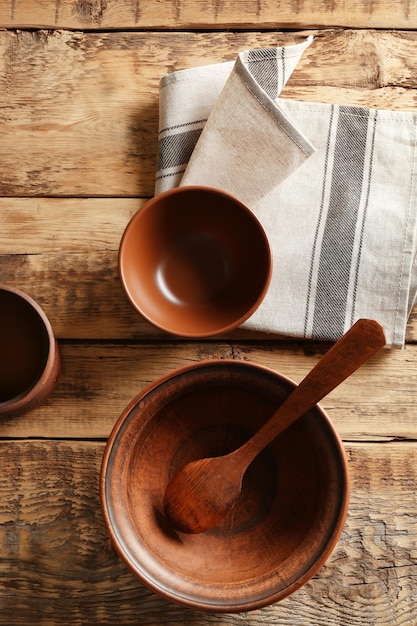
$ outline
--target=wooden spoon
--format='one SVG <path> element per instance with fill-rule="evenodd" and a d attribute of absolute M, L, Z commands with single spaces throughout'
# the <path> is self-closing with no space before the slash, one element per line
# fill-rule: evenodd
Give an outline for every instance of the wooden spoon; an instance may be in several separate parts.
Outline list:
<path fill-rule="evenodd" d="M 235 504 L 240 495 L 243 477 L 249 465 L 262 450 L 281 433 L 309 410 L 385 345 L 385 336 L 381 327 L 375 320 L 359 319 L 341 339 L 337 341 L 258 432 L 238 449 L 224 456 L 206 458 L 189 463 L 175 475 L 168 485 L 164 499 L 164 507 L 167 518 L 177 530 L 188 533 L 197 533 L 205 531 L 218 524 Z"/>

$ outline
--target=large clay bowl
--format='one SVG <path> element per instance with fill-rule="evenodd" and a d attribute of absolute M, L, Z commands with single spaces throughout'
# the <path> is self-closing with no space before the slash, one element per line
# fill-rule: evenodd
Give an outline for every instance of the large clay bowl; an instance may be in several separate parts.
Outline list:
<path fill-rule="evenodd" d="M 269 285 L 272 267 L 271 253 L 267 237 L 259 221 L 247 206 L 226 192 L 207 187 L 191 186 L 172 189 L 151 199 L 131 219 L 124 232 L 119 248 L 119 271 L 123 287 L 131 303 L 144 318 L 166 332 L 185 337 L 202 337 L 219 335 L 238 327 L 255 311 L 262 301 Z"/>
<path fill-rule="evenodd" d="M 148 387 L 130 403 L 117 422 L 108 441 L 102 464 L 100 493 L 105 523 L 116 550 L 127 565 L 141 581 L 166 598 L 199 610 L 221 612 L 239 612 L 261 607 L 283 599 L 303 585 L 319 570 L 335 546 L 344 525 L 348 505 L 349 485 L 347 462 L 342 443 L 325 413 L 318 405 L 286 431 L 255 460 L 246 474 L 240 501 L 220 525 L 205 533 L 190 535 L 176 532 L 164 516 L 162 503 L 166 486 L 174 474 L 189 461 L 206 456 L 227 453 L 241 444 L 259 428 L 294 387 L 292 381 L 264 367 L 243 361 L 209 360 L 176 371 Z"/>

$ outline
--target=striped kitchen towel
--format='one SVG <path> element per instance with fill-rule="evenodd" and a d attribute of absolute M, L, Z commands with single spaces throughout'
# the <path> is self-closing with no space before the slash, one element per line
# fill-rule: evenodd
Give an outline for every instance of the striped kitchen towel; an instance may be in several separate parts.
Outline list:
<path fill-rule="evenodd" d="M 360 317 L 377 319 L 384 328 L 388 346 L 404 346 L 407 320 L 415 301 L 417 286 L 416 240 L 416 144 L 417 114 L 348 106 L 311 103 L 280 98 L 280 93 L 305 50 L 314 40 L 310 37 L 301 43 L 290 46 L 245 51 L 240 53 L 235 61 L 179 71 L 162 78 L 160 88 L 160 132 L 155 194 L 177 185 L 203 184 L 227 190 L 248 204 L 261 221 L 268 235 L 273 253 L 273 274 L 269 290 L 262 305 L 245 324 L 246 328 L 302 338 L 335 341 Z"/>

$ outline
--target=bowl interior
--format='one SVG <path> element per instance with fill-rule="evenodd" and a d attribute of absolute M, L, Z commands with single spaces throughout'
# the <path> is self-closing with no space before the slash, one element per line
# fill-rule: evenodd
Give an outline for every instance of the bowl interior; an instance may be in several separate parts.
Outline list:
<path fill-rule="evenodd" d="M 348 492 L 347 464 L 342 445 L 325 413 L 317 406 L 285 432 L 252 463 L 245 477 L 241 497 L 236 506 L 218 527 L 195 536 L 176 532 L 164 517 L 162 504 L 165 490 L 170 478 L 186 463 L 200 457 L 226 453 L 240 445 L 264 423 L 295 384 L 270 370 L 250 363 L 238 361 L 203 361 L 199 364 L 178 371 L 144 391 L 123 413 L 109 439 L 103 461 L 101 480 L 101 497 L 104 517 L 115 546 L 123 560 L 144 583 L 167 598 L 198 609 L 225 612 L 250 610 L 282 599 L 297 589 L 316 573 L 331 552 L 341 532 L 347 512 Z"/>
<path fill-rule="evenodd" d="M 134 306 L 146 319 L 164 330 L 183 336 L 207 336 L 224 332 L 242 323 L 259 305 L 268 287 L 271 270 L 271 260 L 268 240 L 259 221 L 246 206 L 226 193 L 211 188 L 183 187 L 169 191 L 150 200 L 132 219 L 126 229 L 121 242 L 119 260 L 121 279 L 128 296 Z"/>
<path fill-rule="evenodd" d="M 27 299 L 11 290 L 0 288 L 0 403 L 18 399 L 36 384 L 42 375 L 47 362 L 49 350 L 49 341 L 48 332 L 40 315 Z"/>

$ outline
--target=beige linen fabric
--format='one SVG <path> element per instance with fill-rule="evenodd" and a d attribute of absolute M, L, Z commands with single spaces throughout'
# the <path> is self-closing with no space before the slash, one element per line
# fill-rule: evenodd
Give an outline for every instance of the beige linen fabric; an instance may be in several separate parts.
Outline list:
<path fill-rule="evenodd" d="M 299 45 L 243 51 L 234 63 L 223 63 L 174 73 L 162 79 L 160 91 L 160 147 L 155 194 L 177 185 L 205 184 L 227 190 L 246 202 L 262 222 L 270 240 L 274 265 L 271 285 L 264 302 L 245 324 L 247 328 L 302 338 L 336 340 L 360 317 L 376 318 L 384 327 L 388 345 L 400 347 L 404 346 L 406 325 L 416 294 L 416 114 L 347 106 L 322 104 L 285 100 L 278 96 L 305 49 L 313 43 L 310 37 Z"/>

